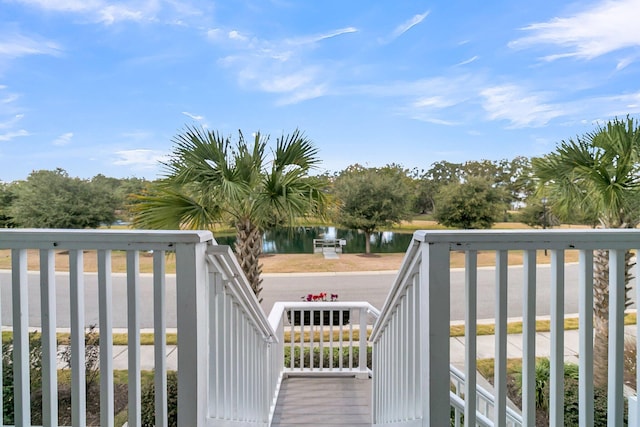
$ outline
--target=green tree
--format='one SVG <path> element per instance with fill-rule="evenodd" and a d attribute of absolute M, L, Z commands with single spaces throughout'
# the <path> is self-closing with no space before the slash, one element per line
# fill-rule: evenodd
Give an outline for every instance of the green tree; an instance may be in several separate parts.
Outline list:
<path fill-rule="evenodd" d="M 337 207 L 334 217 L 336 222 L 350 229 L 361 230 L 365 235 L 365 253 L 370 254 L 370 235 L 376 230 L 411 218 L 410 210 L 412 190 L 411 179 L 407 176 L 407 172 L 398 165 L 391 165 L 381 168 L 365 168 L 359 165 L 353 165 L 344 170 L 336 179 L 334 185 L 334 193 L 337 203 Z"/>
<path fill-rule="evenodd" d="M 266 152 L 269 137 L 256 133 L 252 144 L 247 142 L 241 131 L 234 145 L 229 137 L 224 138 L 218 133 L 200 128 L 189 127 L 173 139 L 174 147 L 169 160 L 165 164 L 165 177 L 151 186 L 148 194 L 139 196 L 134 208 L 134 224 L 140 227 L 162 229 L 188 228 L 193 229 L 211 228 L 216 224 L 233 224 L 236 230 L 235 252 L 241 266 L 249 281 L 255 294 L 259 297 L 261 290 L 261 265 L 258 259 L 262 253 L 262 237 L 264 230 L 276 221 L 285 218 L 289 224 L 308 214 L 323 214 L 326 198 L 319 181 L 307 179 L 309 171 L 315 168 L 319 162 L 316 147 L 298 130 L 277 139 L 275 149 L 269 159 Z"/>
<path fill-rule="evenodd" d="M 472 176 L 466 182 L 449 184 L 441 188 L 435 198 L 435 209 L 434 216 L 437 221 L 445 226 L 468 229 L 490 228 L 500 217 L 504 209 L 504 198 L 502 192 L 492 186 L 492 182 L 487 178 Z"/>
<path fill-rule="evenodd" d="M 560 225 L 558 218 L 554 215 L 546 204 L 543 204 L 541 198 L 532 197 L 528 199 L 525 207 L 519 210 L 519 221 L 532 227 L 549 228 Z"/>
<path fill-rule="evenodd" d="M 115 207 L 112 195 L 106 190 L 94 187 L 90 181 L 69 177 L 68 173 L 59 168 L 53 171 L 41 170 L 32 172 L 25 181 L 20 181 L 12 185 L 15 196 L 9 212 L 13 222 L 20 227 L 43 228 L 94 228 L 104 223 L 109 224 L 113 222 Z"/>
<path fill-rule="evenodd" d="M 422 213 L 432 212 L 434 209 L 434 200 L 440 188 L 448 184 L 461 181 L 463 173 L 462 170 L 462 164 L 444 161 L 440 161 L 432 164 L 430 168 L 420 176 L 415 184 L 416 188 L 416 193 L 415 197 L 414 208 L 417 212 Z"/>
<path fill-rule="evenodd" d="M 632 117 L 625 120 L 614 119 L 581 137 L 561 142 L 554 152 L 532 161 L 535 174 L 540 181 L 539 190 L 551 195 L 550 202 L 554 210 L 567 217 L 574 213 L 590 219 L 597 215 L 602 228 L 635 228 L 640 220 L 640 127 Z M 608 250 L 596 250 L 594 254 L 594 381 L 597 386 L 605 385 L 607 380 L 609 298 L 608 269 Z M 630 279 L 631 253 L 627 252 L 625 277 L 627 284 Z"/>
<path fill-rule="evenodd" d="M 91 183 L 95 188 L 103 190 L 108 193 L 113 199 L 115 217 L 120 220 L 131 221 L 131 214 L 129 210 L 132 196 L 142 194 L 147 186 L 147 180 L 133 177 L 129 178 L 117 178 L 107 177 L 99 173 L 91 179 Z"/>
<path fill-rule="evenodd" d="M 12 189 L 12 185 L 10 184 L 0 182 L 0 228 L 11 228 L 15 226 L 12 218 L 10 215 L 10 209 L 13 202 L 16 196 Z"/>

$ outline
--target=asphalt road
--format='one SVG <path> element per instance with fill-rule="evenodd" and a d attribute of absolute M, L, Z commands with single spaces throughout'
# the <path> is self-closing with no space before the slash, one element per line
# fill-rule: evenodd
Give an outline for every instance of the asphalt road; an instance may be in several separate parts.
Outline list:
<path fill-rule="evenodd" d="M 317 274 L 273 274 L 264 276 L 262 305 L 267 315 L 275 301 L 297 301 L 309 293 L 338 293 L 340 301 L 367 301 L 378 308 L 382 308 L 396 273 L 321 273 Z M 494 317 L 495 290 L 493 285 L 495 273 L 493 268 L 479 268 L 478 273 L 478 319 L 490 319 Z M 508 312 L 509 317 L 520 317 L 522 313 L 523 275 L 521 266 L 509 267 Z M 124 274 L 113 274 L 113 324 L 115 328 L 126 328 L 126 283 Z M 57 325 L 61 328 L 69 328 L 69 308 L 68 273 L 58 273 L 56 286 L 57 306 Z M 98 324 L 97 274 L 85 274 L 85 325 Z M 451 320 L 464 320 L 464 305 L 456 302 L 464 299 L 464 271 L 453 269 L 451 284 Z M 548 265 L 538 266 L 537 315 L 548 315 L 550 308 L 550 270 Z M 151 328 L 153 324 L 153 303 L 151 279 L 150 275 L 141 275 L 141 328 Z M 566 282 L 565 293 L 565 313 L 574 313 L 578 312 L 577 264 L 567 264 L 565 271 Z M 2 325 L 11 325 L 11 281 L 9 271 L 0 271 L 0 301 Z M 40 326 L 40 319 L 38 274 L 29 273 L 29 326 Z M 175 301 L 175 277 L 170 275 L 167 279 L 167 326 L 171 328 L 176 326 Z"/>

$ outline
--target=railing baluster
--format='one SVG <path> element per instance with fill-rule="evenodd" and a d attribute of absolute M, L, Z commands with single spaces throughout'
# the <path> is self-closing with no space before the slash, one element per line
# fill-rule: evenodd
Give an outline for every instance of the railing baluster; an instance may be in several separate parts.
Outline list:
<path fill-rule="evenodd" d="M 609 338 L 608 367 L 608 426 L 622 426 L 624 416 L 623 372 L 624 364 L 624 320 L 625 298 L 625 250 L 609 250 Z"/>
<path fill-rule="evenodd" d="M 289 309 L 290 329 L 290 364 L 289 368 L 294 370 L 295 360 L 294 346 L 295 344 L 295 332 L 294 315 L 294 311 L 292 308 L 290 311 Z"/>
<path fill-rule="evenodd" d="M 560 250 L 551 250 L 551 347 L 550 370 L 550 427 L 562 426 L 564 423 L 564 251 Z"/>
<path fill-rule="evenodd" d="M 523 305 L 523 346 L 522 369 L 522 407 L 523 421 L 524 425 L 529 426 L 535 425 L 536 408 L 535 403 L 535 386 L 536 388 L 535 367 L 536 309 L 536 250 L 527 250 L 524 254 L 523 264 L 524 270 Z"/>
<path fill-rule="evenodd" d="M 507 392 L 506 385 L 507 343 L 507 310 L 508 294 L 507 290 L 508 284 L 508 251 L 499 249 L 496 253 L 496 303 L 495 326 L 495 362 L 494 385 L 496 393 L 494 411 L 494 422 L 496 427 L 506 427 L 506 400 Z"/>
<path fill-rule="evenodd" d="M 354 341 L 353 334 L 353 320 L 349 321 L 349 339 L 348 358 L 349 356 L 348 363 L 348 369 L 352 370 L 354 368 L 353 363 L 353 345 Z M 349 311 L 350 315 L 350 319 L 352 319 L 354 318 L 353 317 L 350 309 Z M 339 315 L 343 316 L 344 312 L 345 311 L 341 310 Z"/>
<path fill-rule="evenodd" d="M 344 350 L 343 335 L 343 326 L 342 311 L 340 311 L 339 316 L 339 335 L 338 339 L 339 357 L 339 370 L 343 370 L 343 359 L 344 353 L 343 348 Z"/>
<path fill-rule="evenodd" d="M 305 332 L 304 317 L 304 312 L 300 310 L 300 320 L 301 318 L 300 327 L 300 336 L 299 343 L 300 341 L 299 362 L 299 366 L 300 370 L 304 369 L 305 365 L 304 360 L 304 351 L 305 341 L 304 336 Z"/>
<path fill-rule="evenodd" d="M 467 424 L 473 427 L 476 423 L 476 380 L 477 337 L 477 251 L 472 250 L 465 253 L 465 293 L 466 297 L 465 330 L 465 387 L 464 392 L 466 405 L 464 415 Z"/>
<path fill-rule="evenodd" d="M 100 423 L 104 426 L 114 426 L 114 393 L 113 370 L 112 303 L 111 251 L 107 250 L 99 250 L 97 254 L 98 262 L 99 318 L 99 351 L 100 355 L 99 359 L 100 371 Z"/>
<path fill-rule="evenodd" d="M 14 386 L 14 414 L 16 425 L 30 426 L 30 367 L 28 321 L 28 288 L 27 265 L 27 249 L 13 249 L 11 257 L 12 263 L 12 293 L 13 315 L 13 364 Z"/>
<path fill-rule="evenodd" d="M 584 426 L 593 426 L 594 420 L 594 394 L 593 371 L 593 264 L 593 251 L 579 250 L 579 257 L 579 374 L 579 425 Z"/>
<path fill-rule="evenodd" d="M 323 372 L 324 364 L 324 333 L 325 329 L 324 320 L 324 314 L 327 311 L 323 311 L 320 317 L 319 321 L 320 325 L 319 330 L 320 330 L 319 345 L 319 370 Z M 332 317 L 333 313 L 329 310 L 329 317 Z"/>
<path fill-rule="evenodd" d="M 334 352 L 333 348 L 334 338 L 334 330 L 333 313 L 332 311 L 329 321 L 330 326 L 329 327 L 329 351 L 330 355 L 329 360 L 329 368 L 333 370 L 334 364 L 334 356 L 333 358 Z"/>
<path fill-rule="evenodd" d="M 43 399 L 42 406 L 43 426 L 58 426 L 58 398 L 57 371 L 56 300 L 55 259 L 55 254 L 53 250 L 41 249 L 40 254 L 40 287 L 42 342 L 42 391 Z"/>
<path fill-rule="evenodd" d="M 140 345 L 139 290 L 139 252 L 131 249 L 127 254 L 127 318 L 128 340 L 128 427 L 139 427 L 141 424 L 141 389 L 140 366 Z"/>
<path fill-rule="evenodd" d="M 409 415 L 410 419 L 415 419 L 420 403 L 419 398 L 419 383 L 416 377 L 420 369 L 418 338 L 418 329 L 414 321 L 417 315 L 417 310 L 419 307 L 419 299 L 417 296 L 417 290 L 419 287 L 419 275 L 415 274 L 409 279 L 412 283 L 409 287 L 405 296 L 405 300 L 408 307 L 410 321 L 407 336 L 408 342 L 407 351 L 408 360 L 410 384 L 408 392 L 409 402 Z"/>
<path fill-rule="evenodd" d="M 210 291 L 209 296 L 212 309 L 208 314 L 209 324 L 209 334 L 211 341 L 211 345 L 217 350 L 208 352 L 210 369 L 209 374 L 209 386 L 211 391 L 208 394 L 209 410 L 209 414 L 214 417 L 218 417 L 222 414 L 223 408 L 222 402 L 224 394 L 224 373 L 223 356 L 224 337 L 225 333 L 224 328 L 224 301 L 223 292 L 224 286 L 222 282 L 221 274 L 211 269 L 209 272 L 209 283 Z"/>
<path fill-rule="evenodd" d="M 70 287 L 71 349 L 72 400 L 72 422 L 73 426 L 84 427 L 86 424 L 86 386 L 85 363 L 85 331 L 83 265 L 83 252 L 80 250 L 69 250 Z"/>
<path fill-rule="evenodd" d="M 166 336 L 166 294 L 165 261 L 165 251 L 154 251 L 153 258 L 153 284 L 154 306 L 154 378 L 155 404 L 155 422 L 156 427 L 166 427 L 168 423 L 167 389 Z"/>
<path fill-rule="evenodd" d="M 233 362 L 231 353 L 232 351 L 232 340 L 233 336 L 229 333 L 226 333 L 224 337 L 224 344 L 221 349 L 223 355 L 224 383 L 224 409 L 222 417 L 227 418 L 231 417 L 232 403 L 232 373 L 230 367 Z M 224 303 L 224 331 L 232 331 L 233 326 L 232 309 L 233 304 L 228 294 L 225 289 L 226 297 Z"/>

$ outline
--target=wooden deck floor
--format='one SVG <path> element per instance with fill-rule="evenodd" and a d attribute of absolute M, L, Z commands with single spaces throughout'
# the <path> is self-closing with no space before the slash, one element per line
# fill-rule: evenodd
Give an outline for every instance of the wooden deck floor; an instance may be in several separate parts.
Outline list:
<path fill-rule="evenodd" d="M 343 377 L 294 377 L 283 380 L 273 420 L 272 427 L 287 426 L 312 426 L 316 427 L 355 426 L 371 426 L 371 402 L 372 384 L 370 379 L 359 379 Z"/>

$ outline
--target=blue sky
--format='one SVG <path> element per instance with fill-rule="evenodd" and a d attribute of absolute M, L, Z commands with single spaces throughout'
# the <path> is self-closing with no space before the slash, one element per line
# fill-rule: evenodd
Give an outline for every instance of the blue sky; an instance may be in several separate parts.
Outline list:
<path fill-rule="evenodd" d="M 150 0 L 113 2 L 104 0 L 0 0 L 0 181 L 24 180 L 32 170 L 63 168 L 72 176 L 87 178 L 99 173 L 116 177 L 159 177 L 158 162 L 170 152 L 172 137 L 189 125 L 201 125 L 228 135 L 258 131 L 275 137 L 299 127 L 319 147 L 323 170 L 338 171 L 353 163 L 379 167 L 392 162 L 425 170 L 435 161 L 495 160 L 519 156 L 540 156 L 553 150 L 558 141 L 586 133 L 611 117 L 637 116 L 640 111 L 640 34 L 637 23 L 640 0 L 566 2 L 562 1 L 464 0 L 414 1 L 326 0 Z"/>

